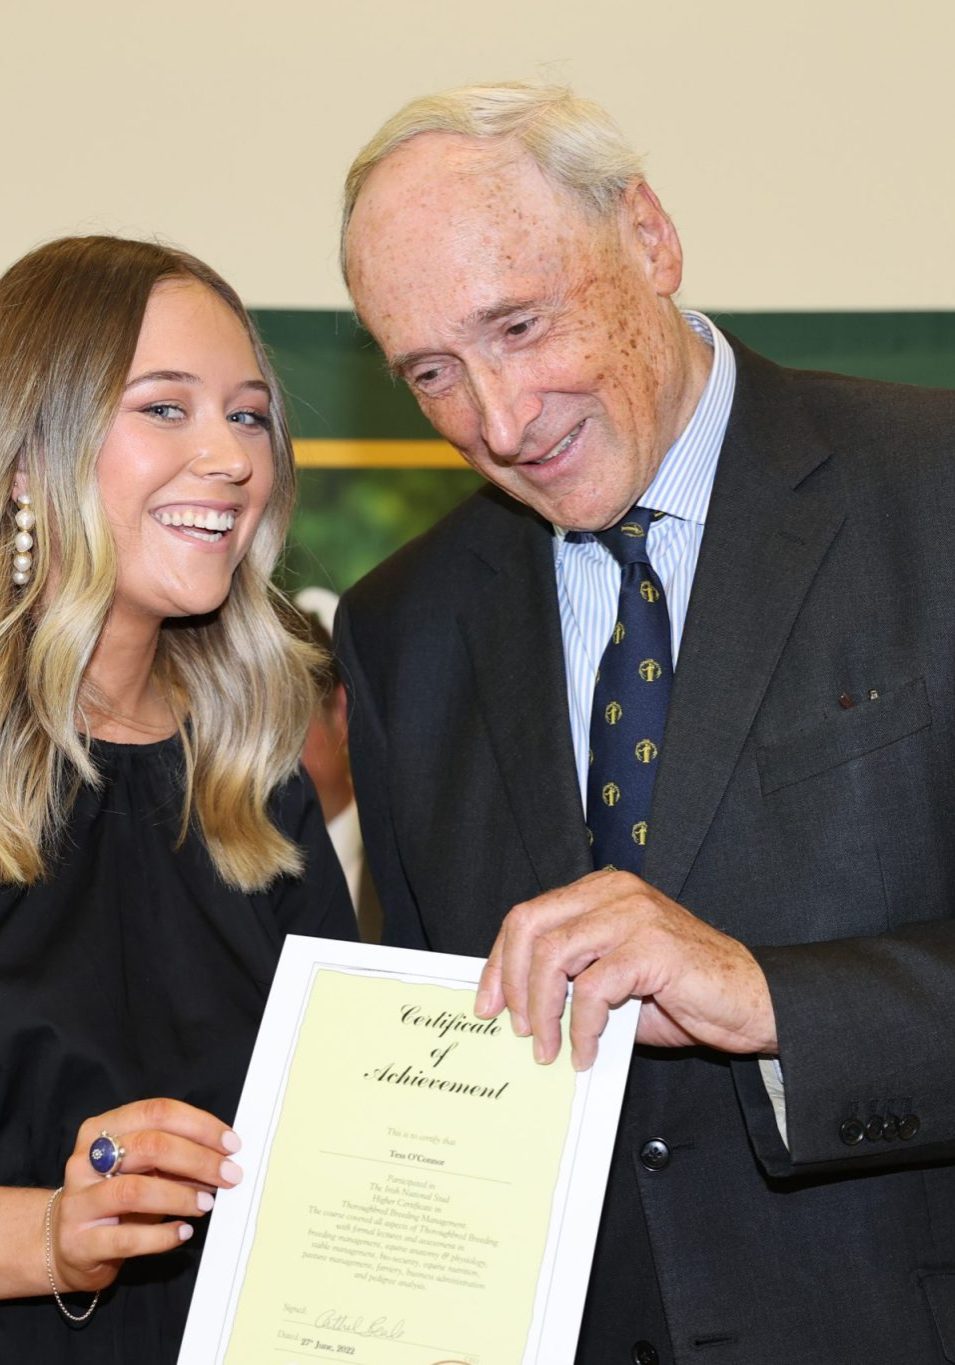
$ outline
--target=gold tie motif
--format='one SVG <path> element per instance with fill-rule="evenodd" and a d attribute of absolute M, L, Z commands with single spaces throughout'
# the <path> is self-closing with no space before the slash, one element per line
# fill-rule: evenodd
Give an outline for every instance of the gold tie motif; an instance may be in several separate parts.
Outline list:
<path fill-rule="evenodd" d="M 648 554 L 650 509 L 635 506 L 620 523 L 595 534 L 620 567 L 620 589 L 616 612 L 611 621 L 594 688 L 590 730 L 593 759 L 587 777 L 586 801 L 594 867 L 612 864 L 640 873 L 649 847 L 649 819 L 654 778 L 663 761 L 666 717 L 672 678 L 670 625 L 664 589 Z"/>

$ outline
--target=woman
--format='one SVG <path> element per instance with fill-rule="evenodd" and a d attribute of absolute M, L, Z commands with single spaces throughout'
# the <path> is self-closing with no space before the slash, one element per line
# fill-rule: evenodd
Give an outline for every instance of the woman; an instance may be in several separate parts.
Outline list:
<path fill-rule="evenodd" d="M 240 300 L 216 274 L 189 256 L 147 243 L 93 237 L 53 242 L 22 259 L 0 281 L 0 475 L 7 506 L 8 571 L 0 574 L 0 1291 L 0 1359 L 148 1365 L 175 1360 L 197 1263 L 202 1221 L 216 1193 L 241 1179 L 231 1119 L 284 933 L 354 937 L 354 916 L 312 792 L 298 774 L 297 759 L 311 709 L 310 650 L 286 632 L 275 610 L 269 577 L 284 537 L 294 498 L 291 449 L 275 378 Z"/>

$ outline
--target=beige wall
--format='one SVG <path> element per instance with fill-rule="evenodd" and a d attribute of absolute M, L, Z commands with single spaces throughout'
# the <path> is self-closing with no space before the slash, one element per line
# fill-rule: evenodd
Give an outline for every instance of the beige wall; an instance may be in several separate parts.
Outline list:
<path fill-rule="evenodd" d="M 134 0 L 0 0 L 0 114 L 3 136 L 0 267 L 40 240 L 75 231 L 111 230 L 171 239 L 206 257 L 256 305 L 330 307 L 346 303 L 334 261 L 338 184 L 354 150 L 397 105 L 418 92 L 470 80 L 539 77 L 567 81 L 606 104 L 647 159 L 649 177 L 681 227 L 688 261 L 684 301 L 726 309 L 955 309 L 955 158 L 952 153 L 952 62 L 955 16 L 950 0 L 802 0 L 787 5 L 759 0 L 490 0 L 468 6 L 459 0 L 164 0 L 153 6 Z"/>

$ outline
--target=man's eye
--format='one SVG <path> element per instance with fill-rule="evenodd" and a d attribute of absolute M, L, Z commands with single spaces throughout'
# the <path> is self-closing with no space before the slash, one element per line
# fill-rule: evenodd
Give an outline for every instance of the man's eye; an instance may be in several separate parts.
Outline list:
<path fill-rule="evenodd" d="M 229 419 L 233 423 L 254 428 L 258 427 L 267 430 L 271 430 L 272 422 L 270 415 L 256 410 L 241 410 L 230 414 Z"/>
<path fill-rule="evenodd" d="M 416 386 L 428 386 L 434 383 L 439 377 L 441 373 L 440 367 L 433 367 L 417 372 L 412 375 L 412 383 Z"/>
<path fill-rule="evenodd" d="M 526 335 L 533 327 L 538 319 L 534 318 L 529 318 L 510 324 L 506 330 L 506 335 L 513 337 L 521 337 Z"/>
<path fill-rule="evenodd" d="M 427 364 L 422 362 L 417 368 L 412 363 L 403 370 L 403 378 L 411 390 L 419 397 L 436 397 L 443 396 L 454 389 L 459 377 L 459 362 L 453 357 L 446 357 Z"/>

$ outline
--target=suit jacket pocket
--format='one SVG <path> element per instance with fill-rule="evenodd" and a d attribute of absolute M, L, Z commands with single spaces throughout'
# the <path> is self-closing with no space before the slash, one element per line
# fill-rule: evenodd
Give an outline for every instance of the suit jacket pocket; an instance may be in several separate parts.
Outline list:
<path fill-rule="evenodd" d="M 759 749 L 757 755 L 762 793 L 767 795 L 888 745 L 931 725 L 931 711 L 923 678 L 917 678 L 871 701 L 861 701 L 851 709 L 836 713 L 823 722 L 786 741 Z"/>
<path fill-rule="evenodd" d="M 955 1268 L 944 1267 L 937 1270 L 925 1270 L 920 1272 L 918 1277 L 936 1328 L 945 1361 L 955 1362 Z"/>

